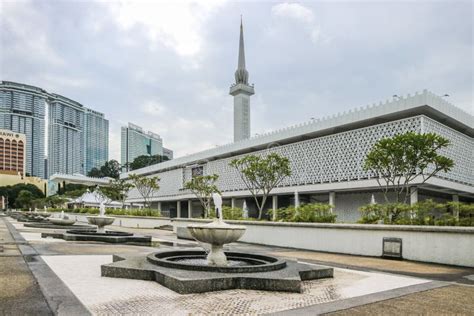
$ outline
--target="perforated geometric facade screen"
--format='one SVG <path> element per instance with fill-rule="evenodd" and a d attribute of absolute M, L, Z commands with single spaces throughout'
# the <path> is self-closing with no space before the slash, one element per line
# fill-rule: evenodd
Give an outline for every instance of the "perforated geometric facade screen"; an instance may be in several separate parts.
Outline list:
<path fill-rule="evenodd" d="M 473 160 L 472 149 L 474 145 L 473 139 L 444 125 L 425 116 L 420 115 L 413 117 L 353 130 L 284 145 L 272 144 L 266 149 L 252 153 L 258 155 L 266 155 L 270 153 L 277 153 L 288 158 L 291 164 L 292 174 L 281 183 L 282 187 L 313 184 L 338 182 L 368 179 L 373 175 L 363 169 L 364 160 L 371 147 L 380 139 L 411 131 L 419 133 L 426 132 L 434 132 L 448 138 L 451 142 L 451 146 L 442 153 L 455 160 L 455 167 L 448 173 L 440 173 L 440 177 L 453 181 L 470 185 L 474 185 Z M 203 164 L 204 175 L 217 173 L 219 177 L 217 184 L 221 191 L 245 190 L 245 186 L 236 170 L 229 166 L 230 161 L 241 156 L 234 156 L 229 158 L 214 160 Z M 183 190 L 183 183 L 190 180 L 192 176 L 192 168 L 180 168 L 180 173 L 176 171 L 156 174 L 162 178 L 160 182 L 161 189 L 157 192 L 156 197 L 161 197 L 189 193 Z M 175 176 L 180 177 L 180 183 L 178 184 Z M 136 193 L 134 193 L 130 198 L 137 198 Z"/>

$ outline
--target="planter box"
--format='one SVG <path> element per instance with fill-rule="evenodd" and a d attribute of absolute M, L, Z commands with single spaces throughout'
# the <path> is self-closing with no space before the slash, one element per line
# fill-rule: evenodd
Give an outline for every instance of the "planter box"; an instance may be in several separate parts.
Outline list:
<path fill-rule="evenodd" d="M 231 224 L 246 225 L 247 231 L 239 241 L 250 243 L 309 250 L 337 253 L 379 257 L 383 256 L 383 238 L 400 239 L 403 244 L 401 258 L 417 261 L 474 267 L 474 228 L 470 227 L 405 226 L 399 225 L 332 224 L 304 223 L 263 222 L 250 221 L 225 221 Z M 179 227 L 186 227 L 188 224 L 210 222 L 209 220 L 193 219 L 172 219 L 175 233 Z"/>

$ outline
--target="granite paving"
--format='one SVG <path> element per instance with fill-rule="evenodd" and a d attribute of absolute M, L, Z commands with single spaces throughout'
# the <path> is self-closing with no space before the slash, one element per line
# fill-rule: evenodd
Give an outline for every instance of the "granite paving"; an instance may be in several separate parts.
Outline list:
<path fill-rule="evenodd" d="M 113 314 L 118 312 L 136 314 L 155 314 L 159 310 L 162 314 L 181 315 L 220 314 L 235 315 L 262 314 L 297 308 L 399 288 L 429 282 L 418 278 L 404 277 L 380 273 L 374 273 L 341 269 L 335 269 L 334 278 L 303 282 L 303 293 L 292 293 L 246 290 L 232 290 L 182 295 L 151 281 L 147 281 L 101 277 L 100 265 L 112 262 L 112 256 L 77 256 L 42 256 L 43 259 L 71 290 L 84 305 L 95 314 Z M 72 268 L 75 272 L 71 273 Z"/>

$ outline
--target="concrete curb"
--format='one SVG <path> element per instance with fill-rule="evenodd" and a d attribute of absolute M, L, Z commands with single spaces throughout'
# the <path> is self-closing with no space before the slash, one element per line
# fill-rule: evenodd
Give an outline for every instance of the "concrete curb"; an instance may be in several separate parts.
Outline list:
<path fill-rule="evenodd" d="M 41 291 L 51 310 L 55 315 L 92 315 L 89 311 L 77 298 L 64 283 L 50 268 L 38 254 L 36 250 L 26 241 L 11 223 L 5 220 L 4 221 L 14 240 L 18 243 L 18 247 L 27 265 L 40 287 Z"/>
<path fill-rule="evenodd" d="M 297 315 L 320 315 L 365 305 L 400 297 L 419 292 L 421 292 L 446 286 L 450 285 L 449 283 L 437 281 L 409 286 L 381 292 L 351 298 L 337 301 L 320 304 L 297 309 L 288 310 L 272 314 L 273 315 L 286 315 L 290 316 Z"/>

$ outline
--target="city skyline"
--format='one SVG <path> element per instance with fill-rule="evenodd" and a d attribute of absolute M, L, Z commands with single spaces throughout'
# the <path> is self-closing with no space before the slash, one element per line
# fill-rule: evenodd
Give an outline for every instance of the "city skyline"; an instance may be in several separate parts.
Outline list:
<path fill-rule="evenodd" d="M 58 92 L 107 114 L 110 121 L 110 159 L 120 160 L 120 127 L 131 120 L 148 130 L 159 131 L 177 157 L 232 142 L 232 97 L 227 94 L 236 65 L 240 14 L 243 14 L 248 62 L 247 68 L 252 72 L 251 83 L 255 82 L 257 92 L 252 101 L 252 134 L 261 133 L 372 103 L 393 95 L 403 95 L 426 88 L 440 95 L 449 94 L 449 102 L 472 114 L 472 20 L 468 18 L 472 8 L 472 3 L 373 3 L 367 4 L 293 3 L 279 2 L 248 4 L 223 2 L 195 3 L 182 3 L 178 6 L 160 4 L 149 6 L 144 4 L 118 3 L 68 3 L 52 1 L 34 3 L 26 2 L 2 4 L 2 45 L 6 48 L 1 60 L 3 80 L 22 82 Z M 46 17 L 54 15 L 58 27 L 53 27 Z M 76 44 L 88 42 L 87 50 Z M 28 54 L 28 47 L 35 49 L 35 55 Z M 398 17 L 403 14 L 405 23 L 400 24 Z"/>
<path fill-rule="evenodd" d="M 16 133 L 22 133 L 26 136 L 25 161 L 25 174 L 45 179 L 54 174 L 86 174 L 93 168 L 100 168 L 108 159 L 108 143 L 109 137 L 108 120 L 104 118 L 104 114 L 84 106 L 80 103 L 61 95 L 47 91 L 43 88 L 10 81 L 0 81 L 0 127 Z"/>

